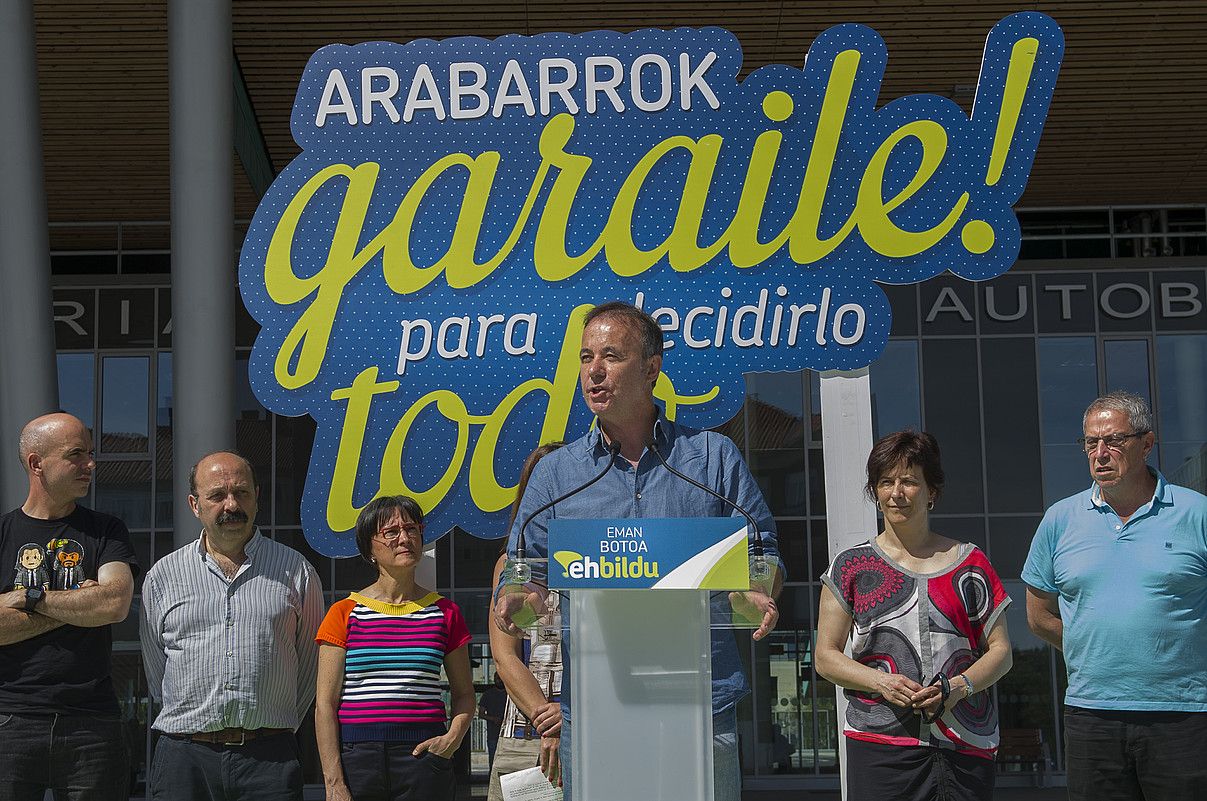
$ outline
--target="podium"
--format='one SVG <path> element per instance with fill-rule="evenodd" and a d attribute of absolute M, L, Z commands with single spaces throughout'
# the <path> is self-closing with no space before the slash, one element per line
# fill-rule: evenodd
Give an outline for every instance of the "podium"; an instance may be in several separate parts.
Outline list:
<path fill-rule="evenodd" d="M 713 759 L 710 591 L 749 589 L 747 526 L 737 518 L 624 520 L 551 520 L 549 527 L 548 587 L 567 593 L 568 624 L 571 713 L 571 795 L 566 801 L 713 801 Z"/>

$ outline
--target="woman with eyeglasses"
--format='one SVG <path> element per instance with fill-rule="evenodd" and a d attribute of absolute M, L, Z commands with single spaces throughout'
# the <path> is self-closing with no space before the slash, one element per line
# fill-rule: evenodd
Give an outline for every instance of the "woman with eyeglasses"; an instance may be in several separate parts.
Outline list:
<path fill-rule="evenodd" d="M 978 547 L 943 536 L 931 530 L 929 514 L 942 492 L 944 480 L 937 441 L 930 434 L 901 431 L 877 441 L 868 458 L 866 492 L 882 514 L 883 530 L 866 543 L 840 552 L 823 575 L 816 652 L 817 673 L 844 688 L 848 704 L 845 717 L 847 797 L 850 801 L 890 798 L 905 801 L 983 801 L 992 797 L 999 732 L 997 710 L 987 689 L 1011 668 L 1012 658 L 1004 611 L 1011 601 L 985 554 Z M 850 640 L 852 657 L 843 653 Z"/>
<path fill-rule="evenodd" d="M 423 556 L 423 515 L 418 503 L 406 496 L 376 498 L 361 511 L 356 524 L 356 541 L 361 557 L 376 567 L 377 581 L 331 606 L 318 632 L 319 652 L 315 723 L 317 741 L 328 801 L 454 801 L 455 783 L 451 759 L 468 730 L 476 706 L 467 646 L 471 638 L 460 609 L 451 601 L 415 583 L 415 572 Z M 448 721 L 439 677 L 442 666 L 448 678 L 452 710 Z"/>

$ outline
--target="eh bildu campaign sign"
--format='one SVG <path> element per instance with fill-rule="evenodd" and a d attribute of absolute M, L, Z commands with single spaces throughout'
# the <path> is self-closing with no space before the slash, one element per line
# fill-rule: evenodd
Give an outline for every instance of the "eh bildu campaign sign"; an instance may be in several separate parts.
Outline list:
<path fill-rule="evenodd" d="M 548 570 L 548 586 L 554 589 L 578 589 L 591 588 L 733 590 L 750 588 L 746 522 L 738 518 L 643 518 L 618 521 L 613 519 L 554 519 L 549 521 L 549 548 L 551 560 Z"/>
<path fill-rule="evenodd" d="M 501 536 L 522 458 L 540 442 L 577 437 L 592 421 L 576 396 L 581 315 L 599 301 L 625 299 L 649 311 L 665 330 L 667 352 L 655 393 L 668 415 L 698 427 L 718 426 L 742 405 L 744 372 L 861 367 L 880 355 L 890 328 L 890 308 L 878 284 L 919 282 L 945 271 L 977 281 L 1002 274 L 1016 259 L 1021 236 L 1013 210 L 1030 170 L 1062 57 L 1063 34 L 1051 18 L 1031 11 L 1004 18 L 989 32 L 971 116 L 949 98 L 919 93 L 876 105 L 889 54 L 877 32 L 854 23 L 832 27 L 812 42 L 801 67 L 766 65 L 739 81 L 743 53 L 734 34 L 719 28 L 464 38 L 326 46 L 312 55 L 300 82 L 290 125 L 302 152 L 275 179 L 254 216 L 242 250 L 239 279 L 245 306 L 262 327 L 250 358 L 250 384 L 263 405 L 280 415 L 311 415 L 318 424 L 300 511 L 307 538 L 324 555 L 355 554 L 353 527 L 358 510 L 379 494 L 410 493 L 427 510 L 433 535 L 457 525 L 482 536 Z"/>

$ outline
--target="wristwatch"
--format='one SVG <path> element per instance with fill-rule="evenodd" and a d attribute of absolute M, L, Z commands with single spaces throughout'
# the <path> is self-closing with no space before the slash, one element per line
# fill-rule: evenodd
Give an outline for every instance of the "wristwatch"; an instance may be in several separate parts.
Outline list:
<path fill-rule="evenodd" d="M 43 589 L 39 587 L 26 588 L 25 598 L 26 598 L 24 608 L 26 612 L 33 612 L 39 602 L 43 600 L 45 593 Z"/>

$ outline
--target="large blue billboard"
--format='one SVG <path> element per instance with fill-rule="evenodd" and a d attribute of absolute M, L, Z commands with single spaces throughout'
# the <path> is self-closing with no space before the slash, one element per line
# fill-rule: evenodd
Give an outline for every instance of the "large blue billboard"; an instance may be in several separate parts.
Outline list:
<path fill-rule="evenodd" d="M 421 501 L 434 536 L 456 525 L 481 536 L 501 536 L 521 461 L 539 442 L 576 437 L 592 423 L 577 394 L 580 315 L 593 304 L 620 298 L 652 312 L 666 333 L 666 356 L 655 394 L 671 416 L 697 427 L 719 425 L 741 407 L 745 372 L 860 367 L 881 354 L 892 320 L 881 284 L 913 283 L 949 271 L 972 281 L 999 276 L 1015 262 L 1021 238 L 1012 206 L 1023 194 L 1062 59 L 1063 35 L 1050 17 L 1028 11 L 1002 19 L 988 35 L 971 116 L 950 98 L 919 93 L 876 105 L 889 54 L 877 32 L 854 23 L 830 28 L 813 42 L 801 67 L 766 65 L 739 81 L 743 55 L 735 35 L 718 28 L 514 36 L 326 46 L 312 55 L 300 82 L 290 124 L 302 151 L 277 177 L 258 208 L 242 250 L 239 275 L 245 305 L 262 327 L 250 359 L 251 385 L 263 405 L 280 415 L 312 415 L 318 426 L 301 508 L 304 531 L 315 549 L 331 556 L 355 553 L 351 530 L 358 510 L 378 494 L 407 493 Z"/>

